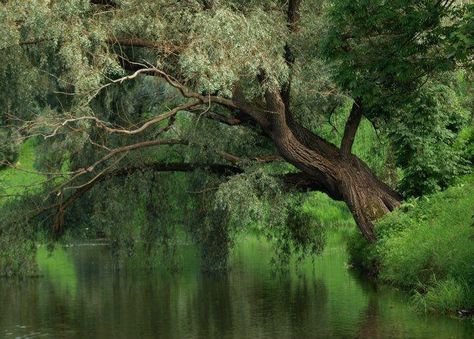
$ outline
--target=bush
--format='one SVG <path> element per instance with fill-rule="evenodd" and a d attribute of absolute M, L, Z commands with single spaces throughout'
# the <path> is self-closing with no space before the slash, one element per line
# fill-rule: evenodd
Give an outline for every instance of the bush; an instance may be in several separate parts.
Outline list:
<path fill-rule="evenodd" d="M 354 264 L 378 276 L 380 280 L 399 286 L 413 292 L 415 296 L 415 304 L 428 311 L 452 312 L 462 308 L 474 308 L 474 227 L 473 223 L 474 189 L 474 176 L 470 176 L 457 186 L 440 193 L 407 203 L 398 210 L 388 215 L 376 224 L 377 242 L 369 244 L 358 234 L 353 234 L 349 241 L 349 252 Z"/>
<path fill-rule="evenodd" d="M 463 158 L 470 162 L 472 166 L 474 163 L 474 126 L 469 126 L 463 129 L 459 134 L 455 144 L 455 147 L 462 152 Z M 474 121 L 473 124 L 474 125 Z"/>

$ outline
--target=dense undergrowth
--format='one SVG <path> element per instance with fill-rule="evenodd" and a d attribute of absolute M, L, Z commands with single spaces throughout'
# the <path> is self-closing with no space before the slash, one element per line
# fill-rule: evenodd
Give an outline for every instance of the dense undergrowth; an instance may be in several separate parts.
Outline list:
<path fill-rule="evenodd" d="M 449 313 L 464 309 L 474 309 L 474 175 L 462 179 L 458 184 L 442 192 L 407 202 L 398 210 L 384 217 L 376 226 L 378 241 L 372 244 L 368 243 L 355 231 L 350 238 L 348 246 L 353 263 L 376 276 L 380 280 L 394 285 L 411 292 L 413 303 L 421 310 L 429 312 Z"/>

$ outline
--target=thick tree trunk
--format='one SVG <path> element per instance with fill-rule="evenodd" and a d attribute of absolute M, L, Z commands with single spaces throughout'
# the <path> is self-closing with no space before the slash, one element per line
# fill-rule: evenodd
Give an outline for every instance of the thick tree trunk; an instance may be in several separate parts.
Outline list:
<path fill-rule="evenodd" d="M 401 200 L 401 196 L 377 178 L 366 164 L 354 155 L 350 151 L 360 117 L 351 117 L 348 122 L 352 126 L 348 126 L 345 134 L 350 141 L 344 141 L 340 149 L 320 138 L 294 121 L 284 105 L 280 95 L 268 93 L 266 99 L 266 103 L 268 107 L 267 123 L 263 127 L 274 142 L 282 157 L 307 174 L 314 180 L 315 185 L 334 199 L 346 202 L 362 234 L 370 241 L 374 241 L 376 237 L 373 228 L 375 220 L 399 206 Z M 358 102 L 354 107 L 352 114 L 360 114 L 360 107 Z"/>
<path fill-rule="evenodd" d="M 338 188 L 342 196 L 342 200 L 346 202 L 361 232 L 370 241 L 376 240 L 373 228 L 374 221 L 399 206 L 401 201 L 401 196 L 378 179 L 365 164 L 353 155 L 349 162 L 345 162 L 341 164 Z"/>
<path fill-rule="evenodd" d="M 377 178 L 364 162 L 353 155 L 346 157 L 339 157 L 328 160 L 321 167 L 321 161 L 314 156 L 312 151 L 297 143 L 293 143 L 288 139 L 280 139 L 277 146 L 282 156 L 301 170 L 309 174 L 320 189 L 334 199 L 344 201 L 349 208 L 362 234 L 371 242 L 376 239 L 373 228 L 375 220 L 399 206 L 402 197 Z"/>

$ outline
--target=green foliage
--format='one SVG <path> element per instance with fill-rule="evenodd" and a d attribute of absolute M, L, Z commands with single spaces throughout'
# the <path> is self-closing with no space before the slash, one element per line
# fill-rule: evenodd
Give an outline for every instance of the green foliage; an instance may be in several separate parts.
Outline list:
<path fill-rule="evenodd" d="M 323 193 L 318 192 L 314 192 L 305 195 L 303 201 L 295 204 L 300 212 L 302 214 L 308 217 L 311 217 L 313 223 L 315 223 L 326 229 L 333 228 L 345 227 L 349 225 L 354 226 L 354 221 L 352 216 L 346 205 L 342 202 L 338 202 L 331 199 Z"/>
<path fill-rule="evenodd" d="M 8 277 L 15 276 L 19 277 L 32 276 L 38 275 L 36 258 L 37 234 L 36 230 L 29 224 L 24 216 L 17 216 L 17 210 L 25 207 L 24 201 L 10 201 L 1 205 L 0 222 L 0 277 Z"/>
<path fill-rule="evenodd" d="M 472 285 L 470 286 L 465 282 L 449 278 L 448 279 L 435 282 L 432 286 L 429 286 L 427 290 L 423 293 L 416 291 L 413 297 L 413 302 L 417 308 L 426 312 L 447 313 L 451 313 L 456 310 L 460 310 L 469 305 L 474 305 L 474 294 L 472 290 Z"/>
<path fill-rule="evenodd" d="M 201 256 L 201 268 L 207 272 L 222 272 L 228 270 L 228 262 L 229 256 L 233 243 L 233 236 L 236 232 L 231 229 L 231 224 L 229 220 L 231 212 L 227 207 L 219 208 L 216 207 L 216 186 L 220 188 L 221 180 L 211 176 L 205 176 L 200 172 L 192 175 L 190 179 L 188 188 L 192 195 L 188 205 L 184 213 L 188 215 L 185 220 L 185 229 L 191 237 L 192 242 L 197 245 Z"/>
<path fill-rule="evenodd" d="M 455 149 L 461 153 L 463 158 L 467 160 L 470 164 L 474 166 L 474 97 L 472 93 L 474 89 L 474 81 L 472 72 L 457 72 L 456 74 L 455 89 L 458 94 L 462 106 L 469 114 L 467 123 L 459 133 L 454 145 Z"/>
<path fill-rule="evenodd" d="M 454 30 L 449 33 L 449 37 L 450 43 L 449 49 L 450 53 L 449 56 L 455 56 L 461 60 L 466 60 L 466 67 L 473 69 L 472 56 L 474 41 L 474 4 L 468 2 L 464 7 L 458 10 L 457 15 L 459 16 L 461 15 L 465 18 L 461 22 L 457 30 Z"/>
<path fill-rule="evenodd" d="M 243 79 L 253 82 L 263 71 L 267 78 L 265 88 L 277 89 L 287 81 L 288 73 L 287 66 L 283 57 L 286 31 L 285 19 L 281 12 L 276 11 L 272 13 L 266 12 L 257 7 L 245 14 L 239 12 L 234 9 L 224 7 L 211 12 L 207 11 L 197 14 L 193 20 L 190 36 L 191 44 L 181 56 L 181 66 L 184 70 L 185 76 L 197 81 L 197 87 L 199 91 L 209 93 L 220 93 L 225 96 L 231 96 L 234 84 Z M 258 85 L 253 85 L 254 95 L 263 93 Z M 195 74 L 202 75 L 197 80 Z"/>
<path fill-rule="evenodd" d="M 474 165 L 474 126 L 468 126 L 460 132 L 458 137 L 454 146 L 462 153 L 463 158 L 470 162 L 471 165 Z"/>
<path fill-rule="evenodd" d="M 353 235 L 349 245 L 349 250 L 354 263 L 378 275 L 379 279 L 410 290 L 416 294 L 415 303 L 427 311 L 454 312 L 460 307 L 469 308 L 473 306 L 474 298 L 474 272 L 472 268 L 474 261 L 474 232 L 472 207 L 474 203 L 474 178 L 470 176 L 465 178 L 459 185 L 433 195 L 406 203 L 398 210 L 384 217 L 376 226 L 378 241 L 370 245 L 359 235 Z"/>
<path fill-rule="evenodd" d="M 285 228 L 286 234 L 281 237 L 283 239 L 288 239 L 288 244 L 293 246 L 293 253 L 297 255 L 300 262 L 305 258 L 320 254 L 324 248 L 326 242 L 324 229 L 322 225 L 317 223 L 317 221 L 312 217 L 310 213 L 306 213 L 297 205 L 292 208 L 287 219 L 287 227 Z M 282 247 L 281 252 L 287 251 L 289 252 L 283 254 L 289 256 L 291 253 L 288 247 Z"/>
<path fill-rule="evenodd" d="M 186 181 L 180 174 L 157 174 L 147 171 L 124 178 L 117 178 L 94 190 L 90 198 L 82 202 L 89 204 L 91 200 L 95 203 L 88 211 L 88 218 L 84 219 L 84 211 L 76 210 L 68 216 L 67 222 L 72 224 L 77 223 L 76 227 L 69 226 L 69 238 L 76 240 L 82 237 L 86 239 L 99 235 L 109 241 L 112 255 L 117 269 L 122 269 L 130 257 L 141 258 L 141 267 L 147 269 L 154 269 L 158 263 L 165 263 L 171 271 L 179 269 L 175 255 L 178 239 L 178 226 L 182 226 L 184 217 L 179 203 L 187 202 L 184 197 Z M 86 226 L 88 233 L 82 233 Z M 79 204 L 77 208 L 82 209 L 83 205 Z M 178 191 L 174 191 L 179 187 L 183 187 Z M 132 195 L 135 199 L 129 199 Z"/>
<path fill-rule="evenodd" d="M 216 196 L 216 208 L 221 210 L 230 211 L 229 220 L 235 229 L 240 229 L 258 221 L 268 220 L 269 224 L 281 224 L 286 216 L 285 212 L 285 200 L 280 193 L 282 192 L 278 181 L 266 171 L 260 169 L 232 177 L 229 181 L 220 186 Z M 262 223 L 261 227 L 266 227 L 266 223 Z"/>
<path fill-rule="evenodd" d="M 1 232 L 0 249 L 2 255 L 0 259 L 0 277 L 32 277 L 38 275 L 37 266 L 35 261 L 36 259 L 36 247 L 37 245 L 35 240 L 28 239 L 22 232 L 14 235 Z"/>
<path fill-rule="evenodd" d="M 473 6 L 469 4 L 449 3 L 427 0 L 409 1 L 405 0 L 387 1 L 356 1 L 340 0 L 332 2 L 327 14 L 328 27 L 326 36 L 322 42 L 322 53 L 333 66 L 335 81 L 353 97 L 362 100 L 364 116 L 374 123 L 387 136 L 395 155 L 392 160 L 403 172 L 399 188 L 405 196 L 418 196 L 431 193 L 449 186 L 455 178 L 466 170 L 465 155 L 453 146 L 457 135 L 465 124 L 472 107 L 464 105 L 472 88 L 472 82 L 460 79 L 452 81 L 452 72 L 458 64 L 465 64 L 468 70 L 473 63 L 468 51 L 472 51 L 474 44 L 472 33 L 467 31 L 473 24 Z M 456 88 L 462 83 L 467 90 L 460 91 Z"/>
<path fill-rule="evenodd" d="M 424 87 L 418 98 L 399 111 L 395 117 L 396 123 L 389 128 L 389 136 L 395 146 L 396 164 L 403 169 L 403 176 L 399 186 L 401 191 L 407 196 L 418 196 L 431 193 L 447 187 L 452 184 L 455 177 L 467 171 L 467 162 L 463 159 L 462 154 L 454 145 L 458 134 L 468 118 L 468 112 L 462 107 L 460 98 L 454 90 L 443 84 L 435 83 Z"/>
<path fill-rule="evenodd" d="M 138 76 L 119 82 L 117 78 L 133 74 L 130 68 L 154 65 L 200 94 L 230 97 L 239 88 L 250 100 L 261 101 L 265 90 L 278 90 L 291 79 L 291 109 L 299 122 L 328 141 L 339 145 L 353 99 L 362 96 L 365 114 L 353 149 L 379 176 L 395 186 L 398 166 L 403 174 L 402 188 L 407 195 L 420 195 L 448 186 L 462 171 L 462 158 L 470 158 L 471 135 L 466 125 L 472 106 L 468 101 L 470 81 L 437 82 L 435 76 L 449 74 L 456 64 L 467 64 L 471 45 L 472 5 L 442 10 L 429 0 L 303 1 L 299 28 L 291 34 L 286 18 L 287 2 L 267 0 L 215 1 L 212 9 L 204 9 L 200 1 L 152 0 L 116 1 L 117 7 L 98 6 L 83 0 L 46 1 L 40 0 L 15 1 L 7 0 L 0 3 L 0 160 L 15 161 L 20 139 L 33 138 L 36 144 L 24 143 L 17 166 L 26 172 L 1 171 L 2 194 L 28 194 L 0 206 L 2 234 L 16 246 L 24 235 L 26 245 L 15 260 L 31 262 L 30 244 L 41 231 L 51 238 L 58 237 L 51 231 L 57 215 L 64 218 L 65 232 L 60 240 L 104 237 L 109 241 L 119 269 L 128 257 L 141 256 L 149 268 L 160 259 L 176 269 L 173 259 L 178 241 L 191 241 L 199 245 L 203 265 L 212 270 L 225 269 L 236 232 L 249 231 L 266 235 L 274 244 L 281 262 L 288 262 L 290 255 L 306 256 L 319 253 L 325 243 L 322 227 L 350 223 L 348 210 L 317 195 L 289 198 L 276 176 L 296 170 L 288 164 L 270 165 L 253 162 L 256 156 L 276 154 L 275 146 L 253 125 L 227 126 L 205 118 L 207 113 L 236 114 L 212 103 L 200 110 L 184 111 L 135 135 L 104 132 L 104 126 L 132 129 L 186 101 L 176 89 L 155 77 Z M 146 168 L 150 163 L 228 164 L 222 154 L 234 154 L 243 173 L 231 177 L 214 175 L 205 170 L 187 174 L 156 173 Z M 62 216 L 60 204 L 75 193 L 72 187 L 54 190 L 53 185 L 74 177 L 65 171 L 80 171 L 99 161 L 93 172 L 84 174 L 68 186 L 82 187 L 99 174 L 128 167 L 144 169 L 106 178 L 79 199 Z M 99 162 L 108 151 L 135 143 L 153 141 L 162 138 L 182 138 L 188 145 L 142 149 L 120 154 Z M 46 209 L 28 222 L 17 223 L 27 212 Z M 291 73 L 287 64 L 288 46 L 296 58 Z M 8 274 L 22 268 L 18 264 L 6 263 Z M 137 46 L 127 46 L 126 40 L 138 40 Z M 31 174 L 34 169 L 48 174 Z"/>
<path fill-rule="evenodd" d="M 339 0 L 332 3 L 328 15 L 330 24 L 323 45 L 323 50 L 327 58 L 335 63 L 337 81 L 344 88 L 350 91 L 353 97 L 361 97 L 369 110 L 365 116 L 379 117 L 385 114 L 390 114 L 390 109 L 404 104 L 423 81 L 423 76 L 454 68 L 456 59 L 468 62 L 470 57 L 464 52 L 457 54 L 448 52 L 452 47 L 453 40 L 460 42 L 459 50 L 472 50 L 474 42 L 472 33 L 464 34 L 466 25 L 472 26 L 472 6 L 446 6 L 445 1 L 419 0 L 414 1 L 404 0 L 387 1 L 383 0 L 365 0 L 359 1 Z M 462 39 L 455 38 L 455 34 L 462 34 Z M 471 14 L 465 16 L 464 11 Z"/>

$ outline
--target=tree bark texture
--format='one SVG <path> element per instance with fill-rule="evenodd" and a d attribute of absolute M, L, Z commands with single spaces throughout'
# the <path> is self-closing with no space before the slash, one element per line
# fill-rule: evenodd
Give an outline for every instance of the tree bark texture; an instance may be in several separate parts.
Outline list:
<path fill-rule="evenodd" d="M 401 200 L 401 196 L 377 178 L 363 161 L 350 152 L 361 117 L 360 108 L 361 103 L 356 100 L 347 124 L 342 143 L 340 148 L 320 138 L 294 120 L 286 107 L 283 99 L 279 93 L 267 93 L 266 98 L 267 111 L 263 120 L 261 116 L 259 121 L 264 121 L 263 128 L 273 141 L 282 157 L 290 163 L 311 177 L 316 187 L 328 194 L 331 198 L 344 201 L 349 208 L 362 234 L 370 241 L 374 241 L 376 237 L 373 229 L 375 220 L 399 206 Z"/>

